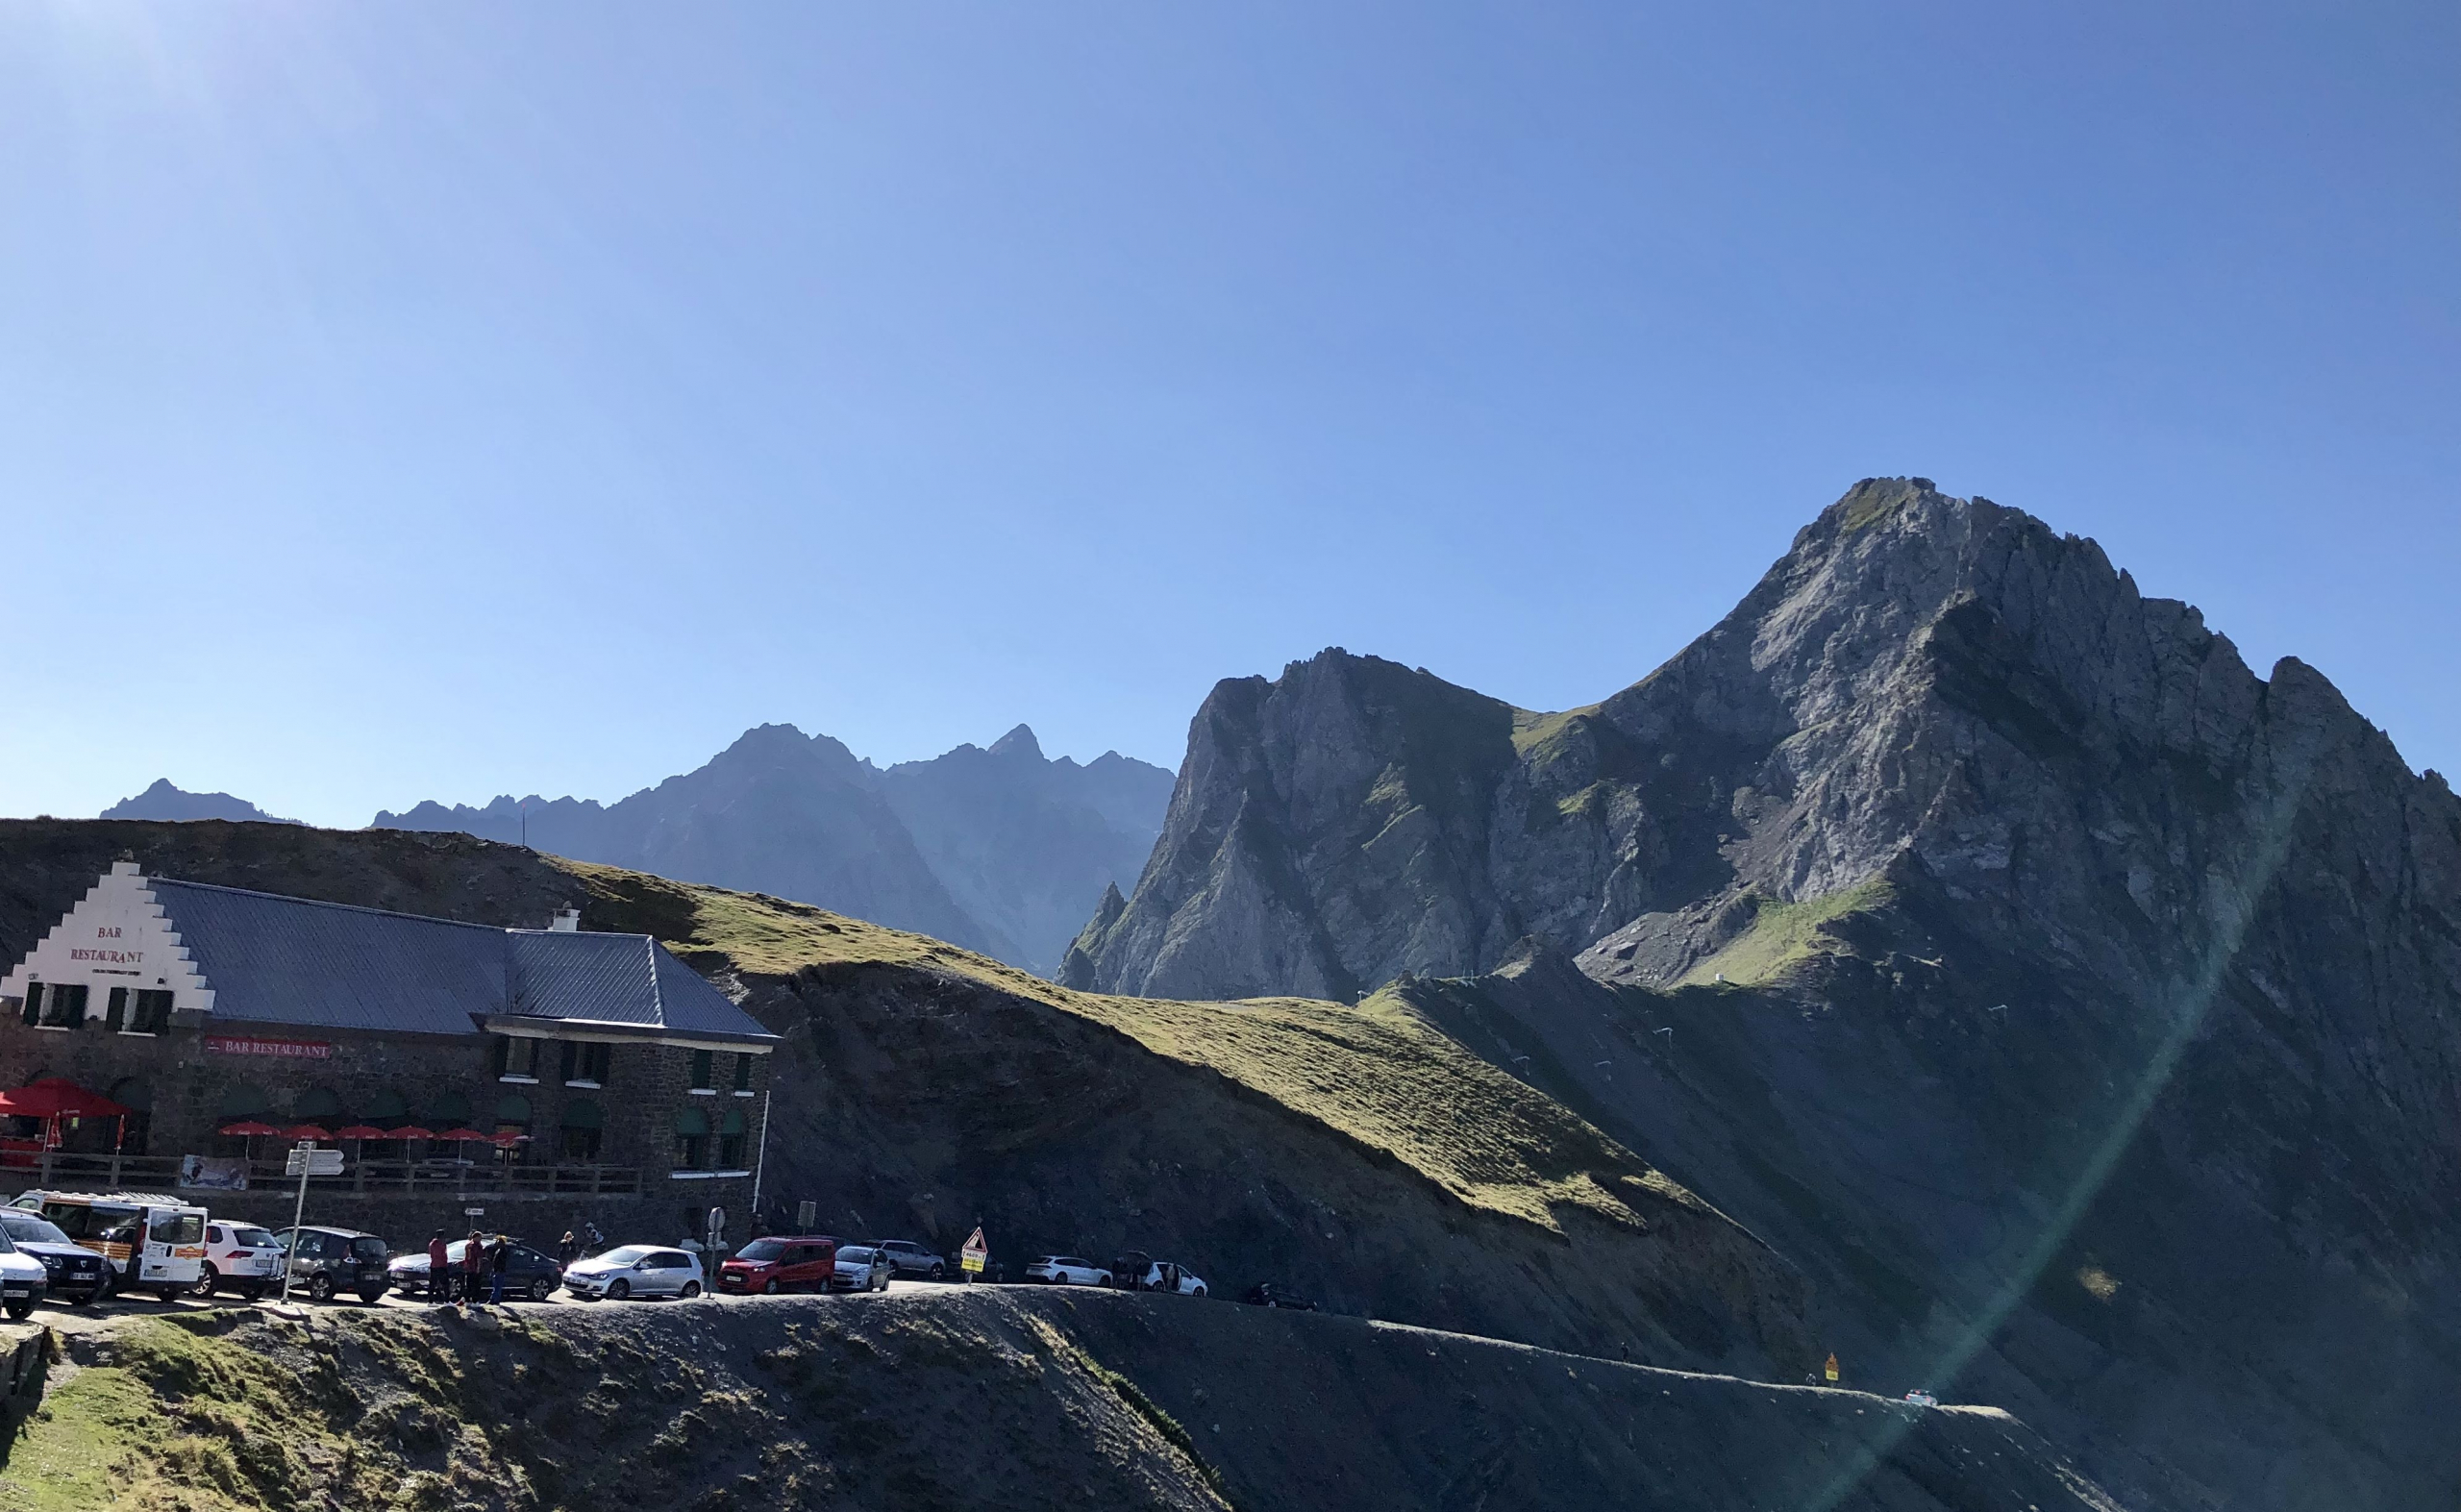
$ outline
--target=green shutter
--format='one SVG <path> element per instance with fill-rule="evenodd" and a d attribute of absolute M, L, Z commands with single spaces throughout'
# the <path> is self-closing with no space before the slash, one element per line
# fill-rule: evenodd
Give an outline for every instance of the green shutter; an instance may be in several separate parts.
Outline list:
<path fill-rule="evenodd" d="M 712 1086 L 713 1053 L 706 1049 L 692 1052 L 690 1086 L 696 1089 L 707 1089 Z"/>
<path fill-rule="evenodd" d="M 38 981 L 31 981 L 28 986 L 21 1018 L 26 1026 L 34 1026 L 38 1023 L 43 993 L 43 984 Z"/>
<path fill-rule="evenodd" d="M 751 1053 L 737 1053 L 735 1059 L 733 1089 L 737 1091 L 749 1091 L 751 1086 L 754 1058 Z"/>
<path fill-rule="evenodd" d="M 108 1032 L 119 1032 L 126 1023 L 126 1011 L 129 996 L 129 988 L 114 986 L 109 991 L 105 1028 Z"/>
<path fill-rule="evenodd" d="M 709 1130 L 707 1117 L 703 1110 L 697 1106 L 681 1109 L 674 1117 L 675 1132 L 681 1136 L 693 1136 L 706 1135 Z"/>

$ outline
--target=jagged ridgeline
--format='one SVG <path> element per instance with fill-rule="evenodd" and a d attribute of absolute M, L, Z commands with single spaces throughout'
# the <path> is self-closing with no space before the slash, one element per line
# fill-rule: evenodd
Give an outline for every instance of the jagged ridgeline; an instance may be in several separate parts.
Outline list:
<path fill-rule="evenodd" d="M 2161 1506 L 2421 1506 L 2450 1501 L 2461 1447 L 2439 1419 L 2461 1395 L 2461 807 L 2442 777 L 2419 773 L 2311 667 L 2286 658 L 2260 680 L 2189 605 L 2147 596 L 2095 546 L 2015 510 L 1901 479 L 1865 481 L 1821 515 L 1728 617 L 1648 678 L 1590 708 L 1536 714 L 1392 663 L 1331 650 L 1268 680 L 1226 681 L 1199 710 L 1160 842 L 1132 896 L 1107 895 L 1062 967 L 1072 986 L 1173 997 L 1380 994 L 1547 1089 L 1773 1242 L 1815 1279 L 1815 1326 L 1861 1365 L 2018 1410 L 2134 1503 Z"/>

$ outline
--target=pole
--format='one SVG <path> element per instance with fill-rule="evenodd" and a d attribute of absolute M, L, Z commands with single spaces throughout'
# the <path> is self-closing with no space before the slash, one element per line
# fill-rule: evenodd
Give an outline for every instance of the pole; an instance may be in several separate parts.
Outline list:
<path fill-rule="evenodd" d="M 769 1121 L 771 1091 L 764 1089 L 762 1101 L 761 1127 L 757 1147 L 755 1179 L 751 1202 L 752 1211 L 756 1218 L 758 1214 L 763 1174 L 765 1167 L 765 1145 L 767 1125 Z"/>
<path fill-rule="evenodd" d="M 293 1259 L 300 1237 L 300 1228 L 304 1219 L 304 1203 L 309 1180 L 308 1160 L 303 1156 L 291 1235 L 291 1247 L 285 1252 L 285 1276 L 279 1301 L 286 1304 L 291 1288 L 293 1273 Z M 295 1147 L 296 1151 L 305 1152 L 314 1149 L 313 1140 L 302 1140 Z"/>

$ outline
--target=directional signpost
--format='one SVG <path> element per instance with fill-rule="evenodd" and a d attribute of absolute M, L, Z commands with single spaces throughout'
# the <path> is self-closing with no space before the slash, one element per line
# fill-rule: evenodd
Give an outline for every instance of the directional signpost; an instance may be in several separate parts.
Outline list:
<path fill-rule="evenodd" d="M 309 1177 L 341 1175 L 345 1165 L 340 1151 L 318 1149 L 313 1140 L 302 1140 L 289 1151 L 286 1163 L 286 1175 L 300 1178 L 290 1244 L 294 1250 L 299 1241 L 299 1229 L 304 1218 L 304 1205 Z M 286 1250 L 284 1263 L 285 1274 L 280 1301 L 286 1303 L 290 1292 L 292 1277 L 291 1250 Z"/>

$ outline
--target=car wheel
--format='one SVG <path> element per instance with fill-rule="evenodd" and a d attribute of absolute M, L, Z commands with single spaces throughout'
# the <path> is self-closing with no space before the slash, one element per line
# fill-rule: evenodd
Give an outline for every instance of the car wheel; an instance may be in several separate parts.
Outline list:
<path fill-rule="evenodd" d="M 1190 1295 L 1196 1298 L 1203 1298 L 1206 1296 L 1206 1288 L 1202 1285 L 1198 1285 L 1191 1290 Z"/>
<path fill-rule="evenodd" d="M 618 1279 L 609 1283 L 606 1293 L 608 1300 L 614 1301 L 623 1301 L 629 1298 L 631 1290 L 628 1280 Z"/>
<path fill-rule="evenodd" d="M 945 1278 L 945 1265 L 941 1262 L 935 1260 L 930 1268 L 929 1275 L 930 1278 L 934 1281 L 939 1281 Z"/>
<path fill-rule="evenodd" d="M 684 1300 L 690 1300 L 698 1298 L 703 1292 L 702 1284 L 696 1280 L 688 1280 L 683 1286 L 680 1295 Z"/>
<path fill-rule="evenodd" d="M 772 1278 L 765 1283 L 762 1290 L 763 1295 L 774 1296 L 780 1292 L 780 1284 L 776 1279 Z"/>
<path fill-rule="evenodd" d="M 531 1282 L 527 1290 L 527 1296 L 532 1301 L 542 1303 L 549 1301 L 554 1288 L 552 1283 L 544 1277 L 536 1277 Z"/>
<path fill-rule="evenodd" d="M 200 1277 L 194 1287 L 195 1294 L 202 1298 L 210 1298 L 216 1294 L 219 1282 L 219 1274 L 217 1268 L 209 1261 L 202 1268 Z"/>
<path fill-rule="evenodd" d="M 7 1316 L 13 1320 L 23 1320 L 31 1314 L 35 1305 L 32 1300 L 7 1301 L 5 1308 Z"/>
<path fill-rule="evenodd" d="M 104 1287 L 98 1283 L 93 1287 L 78 1295 L 68 1299 L 71 1305 L 80 1307 L 90 1306 L 104 1295 Z"/>
<path fill-rule="evenodd" d="M 319 1274 L 311 1279 L 308 1290 L 311 1300 L 320 1303 L 328 1303 L 334 1301 L 337 1291 L 337 1286 L 330 1275 Z"/>

